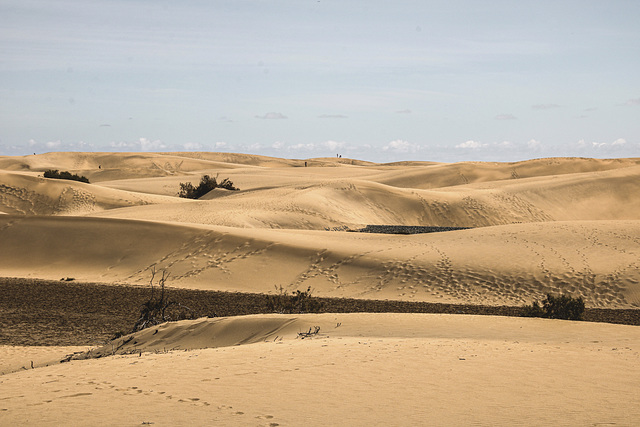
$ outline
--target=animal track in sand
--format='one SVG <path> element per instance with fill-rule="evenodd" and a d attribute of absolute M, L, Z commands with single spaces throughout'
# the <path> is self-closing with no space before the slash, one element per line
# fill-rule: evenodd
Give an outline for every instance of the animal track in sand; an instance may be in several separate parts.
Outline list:
<path fill-rule="evenodd" d="M 276 244 L 270 242 L 263 247 L 251 250 L 251 242 L 247 241 L 228 251 L 223 251 L 219 246 L 224 243 L 225 239 L 212 232 L 205 232 L 185 242 L 177 249 L 165 255 L 158 260 L 130 275 L 128 280 L 145 275 L 153 267 L 171 270 L 175 274 L 171 275 L 175 280 L 196 276 L 209 269 L 218 269 L 225 273 L 229 273 L 226 265 L 236 261 L 249 258 L 258 255 L 267 251 Z M 186 269 L 182 274 L 176 274 L 175 270 Z"/>
<path fill-rule="evenodd" d="M 347 287 L 358 282 L 362 278 L 358 277 L 355 281 L 349 282 L 340 281 L 339 268 L 353 263 L 357 260 L 375 253 L 385 252 L 386 248 L 374 251 L 367 251 L 340 258 L 338 260 L 327 265 L 323 265 L 324 261 L 332 254 L 327 250 L 323 250 L 318 252 L 310 259 L 310 263 L 306 270 L 299 274 L 293 282 L 288 287 L 293 288 L 298 287 L 307 280 L 319 277 L 326 277 L 332 283 L 336 285 L 334 289 Z"/>
<path fill-rule="evenodd" d="M 503 192 L 499 193 L 492 193 L 491 197 L 499 203 L 504 209 L 509 208 L 511 214 L 511 218 L 508 222 L 516 221 L 521 222 L 544 222 L 553 221 L 554 219 L 545 212 L 527 201 L 516 195 L 510 193 Z"/>
<path fill-rule="evenodd" d="M 226 265 L 238 260 L 247 259 L 247 258 L 261 254 L 267 251 L 276 244 L 270 243 L 263 247 L 253 250 L 246 250 L 251 247 L 249 242 L 245 242 L 245 243 L 233 249 L 230 253 L 226 252 L 217 257 L 206 252 L 207 248 L 192 254 L 188 255 L 180 261 L 185 261 L 188 259 L 192 259 L 192 269 L 180 275 L 175 276 L 176 279 L 186 278 L 196 276 L 209 269 L 216 268 L 226 273 L 230 273 L 226 266 Z M 200 254 L 209 259 L 205 260 L 205 264 L 200 267 L 195 267 L 197 263 L 195 260 Z"/>
<path fill-rule="evenodd" d="M 57 212 L 56 203 L 53 199 L 21 187 L 16 187 L 3 184 L 0 184 L 0 206 L 6 206 L 10 212 L 14 211 L 19 214 L 28 215 L 55 214 Z"/>
<path fill-rule="evenodd" d="M 88 193 L 81 191 L 67 185 L 61 192 L 56 204 L 56 209 L 57 213 L 61 213 L 70 212 L 75 213 L 79 211 L 83 213 L 90 212 L 95 210 L 95 197 Z"/>

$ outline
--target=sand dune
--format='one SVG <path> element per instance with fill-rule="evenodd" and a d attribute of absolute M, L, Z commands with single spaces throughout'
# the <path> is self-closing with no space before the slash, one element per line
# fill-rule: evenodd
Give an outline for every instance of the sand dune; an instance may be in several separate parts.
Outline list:
<path fill-rule="evenodd" d="M 313 295 L 518 306 L 551 293 L 583 297 L 588 307 L 639 308 L 640 296 L 640 159 L 541 159 L 512 163 L 465 163 L 402 162 L 379 164 L 343 158 L 285 159 L 229 153 L 52 153 L 0 159 L 0 275 L 9 276 L 147 285 L 153 268 L 170 271 L 169 287 L 268 293 L 280 285 L 289 290 L 313 288 Z M 142 425 L 470 425 L 636 425 L 640 420 L 640 333 L 637 327 L 534 319 L 442 315 L 326 314 L 322 315 L 269 315 L 191 320 L 158 326 L 91 350 L 93 354 L 136 353 L 52 364 L 74 348 L 0 347 L 0 372 L 14 372 L 0 376 L 0 425 Z M 418 235 L 387 235 L 336 231 L 368 224 L 466 226 L 474 229 Z M 198 201 L 176 198 L 181 182 L 197 183 L 203 174 L 231 179 L 242 191 L 215 190 Z M 46 169 L 66 170 L 89 177 L 91 184 L 40 178 Z M 297 334 L 319 325 L 319 334 L 301 340 Z"/>
<path fill-rule="evenodd" d="M 7 170 L 40 171 L 48 168 L 65 169 L 88 176 L 95 183 L 81 192 L 76 185 L 66 185 L 75 191 L 70 202 L 59 202 L 61 189 L 51 196 L 51 188 L 27 182 L 24 174 L 5 175 L 2 181 L 15 181 L 3 190 L 0 211 L 6 213 L 87 213 L 110 210 L 101 214 L 108 217 L 194 223 L 239 227 L 317 229 L 375 224 L 432 225 L 473 227 L 527 222 L 582 220 L 640 219 L 640 201 L 635 195 L 640 189 L 640 159 L 597 160 L 593 159 L 544 159 L 513 163 L 482 163 L 383 165 L 333 158 L 308 160 L 311 167 L 301 167 L 303 161 L 218 153 L 159 153 L 155 154 L 77 153 L 51 153 L 44 155 L 0 159 L 0 166 Z M 181 182 L 197 182 L 204 173 L 214 176 L 221 173 L 232 180 L 242 191 L 231 194 L 221 191 L 212 193 L 197 203 L 176 203 L 171 199 L 150 199 L 144 195 L 176 196 Z M 74 200 L 75 205 L 82 205 L 88 189 L 104 200 L 93 203 L 97 208 L 63 206 Z M 110 192 L 106 189 L 128 191 L 127 195 Z M 162 206 L 137 207 L 162 202 Z"/>
<path fill-rule="evenodd" d="M 66 355 L 78 352 L 86 352 L 92 348 L 88 346 L 83 347 L 73 346 L 16 346 L 0 345 L 0 376 L 14 372 L 28 370 L 36 368 L 58 364 Z M 0 378 L 0 385 L 2 380 Z"/>
<path fill-rule="evenodd" d="M 169 206 L 144 206 L 98 213 L 105 217 L 141 219 L 221 225 L 236 227 L 265 228 L 323 229 L 343 226 L 355 228 L 368 224 L 425 225 L 477 227 L 515 223 L 578 220 L 597 220 L 640 219 L 640 198 L 633 196 L 640 193 L 640 165 L 610 171 L 549 176 L 446 187 L 435 190 L 421 190 L 394 187 L 366 180 L 344 178 L 329 180 L 309 176 L 301 177 L 296 185 L 283 182 L 294 178 L 280 175 L 274 183 L 265 175 L 261 176 L 262 188 L 231 193 L 221 190 L 193 204 L 177 204 Z"/>
<path fill-rule="evenodd" d="M 116 190 L 69 180 L 49 179 L 18 173 L 9 173 L 0 171 L 0 212 L 27 215 L 80 215 L 108 209 L 112 209 L 127 206 L 172 202 L 172 198 Z"/>
<path fill-rule="evenodd" d="M 53 153 L 0 160 L 0 212 L 4 213 L 0 221 L 0 267 L 5 275 L 51 278 L 70 277 L 92 281 L 146 283 L 151 266 L 171 269 L 175 286 L 227 290 L 269 292 L 276 284 L 295 288 L 312 285 L 320 295 L 497 304 L 519 304 L 542 296 L 547 292 L 569 292 L 584 296 L 589 305 L 599 307 L 635 307 L 640 303 L 639 278 L 640 164 L 638 159 L 543 159 L 514 163 L 412 163 L 379 164 L 335 158 L 297 160 L 224 153 Z M 415 236 L 366 235 L 323 230 L 361 227 L 368 224 L 460 226 L 480 228 L 442 234 Z M 242 191 L 215 190 L 198 201 L 175 198 L 180 182 L 197 181 L 204 172 L 231 178 Z M 111 180 L 90 184 L 38 178 L 35 171 L 49 168 L 91 173 Z"/>
<path fill-rule="evenodd" d="M 379 178 L 377 182 L 404 188 L 429 189 L 496 181 L 508 181 L 516 179 L 540 177 L 548 177 L 556 175 L 595 172 L 626 168 L 640 165 L 640 159 L 613 159 L 609 160 L 576 158 L 552 158 L 550 159 L 540 159 L 509 163 L 465 162 L 449 164 L 429 164 L 429 168 L 416 162 L 389 164 L 394 166 L 398 165 L 402 167 Z"/>
<path fill-rule="evenodd" d="M 150 268 L 169 269 L 172 274 L 171 286 L 238 291 L 269 292 L 278 284 L 293 289 L 313 286 L 318 295 L 329 296 L 404 299 L 431 301 L 500 304 L 519 304 L 543 297 L 546 292 L 570 292 L 584 297 L 590 307 L 637 307 L 640 303 L 640 221 L 595 221 L 518 224 L 442 233 L 407 236 L 295 230 L 245 229 L 215 226 L 187 226 L 139 221 L 76 217 L 20 217 L 5 215 L 0 218 L 0 268 L 8 276 L 49 278 L 72 277 L 87 281 L 147 283 Z"/>
<path fill-rule="evenodd" d="M 0 408 L 3 424 L 58 425 L 71 419 L 77 424 L 128 425 L 266 425 L 515 425 L 519 424 L 560 425 L 635 424 L 640 417 L 638 394 L 631 392 L 640 386 L 639 333 L 637 327 L 528 319 L 432 315 L 355 315 L 251 316 L 241 319 L 207 319 L 163 326 L 137 336 L 139 346 L 160 351 L 77 361 L 0 376 Z M 167 351 L 159 346 L 166 344 L 182 348 L 194 347 L 198 339 L 211 348 L 188 351 Z M 320 333 L 311 339 L 296 339 L 297 333 L 320 324 Z"/>

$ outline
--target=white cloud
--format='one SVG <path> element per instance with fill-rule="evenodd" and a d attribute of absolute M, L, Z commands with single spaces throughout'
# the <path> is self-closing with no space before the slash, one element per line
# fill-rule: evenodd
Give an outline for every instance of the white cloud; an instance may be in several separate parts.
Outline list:
<path fill-rule="evenodd" d="M 539 149 L 541 146 L 541 142 L 537 140 L 533 139 L 532 139 L 527 142 L 527 147 L 530 149 Z"/>
<path fill-rule="evenodd" d="M 342 142 L 338 142 L 330 140 L 323 143 L 321 144 L 330 150 L 335 151 L 336 149 L 340 149 L 344 147 L 346 143 Z"/>
<path fill-rule="evenodd" d="M 392 151 L 398 153 L 415 153 L 420 150 L 420 146 L 416 144 L 409 143 L 408 141 L 402 140 L 395 140 L 382 147 L 383 151 Z"/>
<path fill-rule="evenodd" d="M 50 141 L 46 143 L 45 142 L 45 146 L 49 149 L 52 149 L 59 148 L 62 144 L 60 140 L 56 140 L 58 141 Z"/>
<path fill-rule="evenodd" d="M 112 148 L 130 148 L 134 146 L 134 143 L 124 142 L 126 141 L 121 141 L 117 142 L 113 141 L 109 143 L 109 146 Z"/>
<path fill-rule="evenodd" d="M 163 149 L 167 147 L 166 145 L 159 140 L 153 140 L 153 141 L 143 137 L 139 138 L 139 142 L 140 146 L 143 151 L 151 151 L 159 149 Z"/>
<path fill-rule="evenodd" d="M 610 143 L 602 142 L 601 143 L 597 142 L 592 142 L 592 147 L 597 148 L 602 148 L 610 146 L 611 147 L 619 146 L 624 146 L 627 142 L 624 138 L 619 138 Z"/>
<path fill-rule="evenodd" d="M 510 114 L 502 114 L 495 116 L 495 119 L 498 120 L 515 120 L 517 119 L 514 115 Z"/>
<path fill-rule="evenodd" d="M 488 144 L 484 144 L 477 141 L 469 140 L 465 142 L 457 145 L 456 144 L 455 148 L 467 148 L 476 149 L 488 146 Z"/>
<path fill-rule="evenodd" d="M 264 115 L 260 116 L 256 114 L 255 118 L 272 120 L 273 119 L 287 119 L 288 117 L 278 112 L 269 112 Z"/>
<path fill-rule="evenodd" d="M 636 98 L 634 99 L 630 99 L 626 101 L 624 105 L 632 106 L 639 105 L 640 105 L 640 98 Z"/>
<path fill-rule="evenodd" d="M 304 143 L 301 143 L 293 145 L 286 147 L 291 151 L 313 151 L 315 148 L 315 144 L 311 143 L 303 144 Z"/>
<path fill-rule="evenodd" d="M 119 141 L 117 142 L 113 141 L 108 145 L 112 148 L 126 149 L 130 150 L 143 151 L 153 151 L 161 149 L 166 149 L 168 146 L 159 140 L 150 140 L 146 138 L 142 137 L 137 140 L 133 142 L 123 141 Z"/>
<path fill-rule="evenodd" d="M 300 152 L 309 153 L 311 152 L 323 155 L 333 155 L 337 152 L 350 149 L 345 142 L 341 142 L 330 140 L 318 143 L 300 143 L 289 145 L 283 142 L 279 141 L 274 142 L 269 148 L 277 151 Z"/>
<path fill-rule="evenodd" d="M 188 142 L 183 144 L 183 148 L 188 151 L 202 150 L 202 144 L 198 143 L 197 143 Z"/>
<path fill-rule="evenodd" d="M 225 148 L 229 145 L 227 143 L 223 141 L 219 141 L 214 144 L 214 147 L 217 149 Z"/>

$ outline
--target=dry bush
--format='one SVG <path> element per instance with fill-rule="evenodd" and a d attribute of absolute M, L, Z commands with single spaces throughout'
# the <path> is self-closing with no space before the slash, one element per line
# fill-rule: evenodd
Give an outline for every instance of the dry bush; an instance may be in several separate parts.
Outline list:
<path fill-rule="evenodd" d="M 44 178 L 46 178 L 72 180 L 80 182 L 89 183 L 89 179 L 84 176 L 80 176 L 76 174 L 71 174 L 70 172 L 66 171 L 59 172 L 58 170 L 46 170 L 44 173 Z"/>
<path fill-rule="evenodd" d="M 170 274 L 165 270 L 162 271 L 162 276 L 158 282 L 159 291 L 156 291 L 153 284 L 156 274 L 155 266 L 151 271 L 152 275 L 150 281 L 151 295 L 147 301 L 143 303 L 140 309 L 140 315 L 131 332 L 135 332 L 163 323 L 170 321 L 189 319 L 197 317 L 196 313 L 189 308 L 175 301 L 169 299 L 167 291 L 165 287 L 166 281 Z"/>
<path fill-rule="evenodd" d="M 568 295 L 554 296 L 548 293 L 541 306 L 537 300 L 530 305 L 523 307 L 523 316 L 528 317 L 539 317 L 555 319 L 576 320 L 582 320 L 585 309 L 584 299 L 582 297 L 574 298 Z"/>
<path fill-rule="evenodd" d="M 180 183 L 180 191 L 178 196 L 182 198 L 198 199 L 199 198 L 216 188 L 221 188 L 233 191 L 239 191 L 227 177 L 220 182 L 217 181 L 218 175 L 212 178 L 208 175 L 204 175 L 201 180 L 198 186 L 194 187 L 190 182 L 184 183 Z"/>
<path fill-rule="evenodd" d="M 323 303 L 311 295 L 312 290 L 310 286 L 304 291 L 297 290 L 290 294 L 281 286 L 276 286 L 276 294 L 272 295 L 267 295 L 267 311 L 283 314 L 291 314 L 316 312 L 320 312 L 323 308 Z"/>

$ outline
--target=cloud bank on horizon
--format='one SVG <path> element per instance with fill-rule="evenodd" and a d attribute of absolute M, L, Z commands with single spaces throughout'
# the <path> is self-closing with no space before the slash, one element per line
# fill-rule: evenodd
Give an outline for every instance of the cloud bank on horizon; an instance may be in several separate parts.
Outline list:
<path fill-rule="evenodd" d="M 640 2 L 626 0 L 603 2 L 595 0 L 478 2 L 471 0 L 435 1 L 282 1 L 278 2 L 248 1 L 179 2 L 107 0 L 84 1 L 6 0 L 0 4 L 0 155 L 19 155 L 50 151 L 227 151 L 300 158 L 340 155 L 374 161 L 419 160 L 488 160 L 503 161 L 552 156 L 640 157 L 640 31 L 637 26 Z"/>

